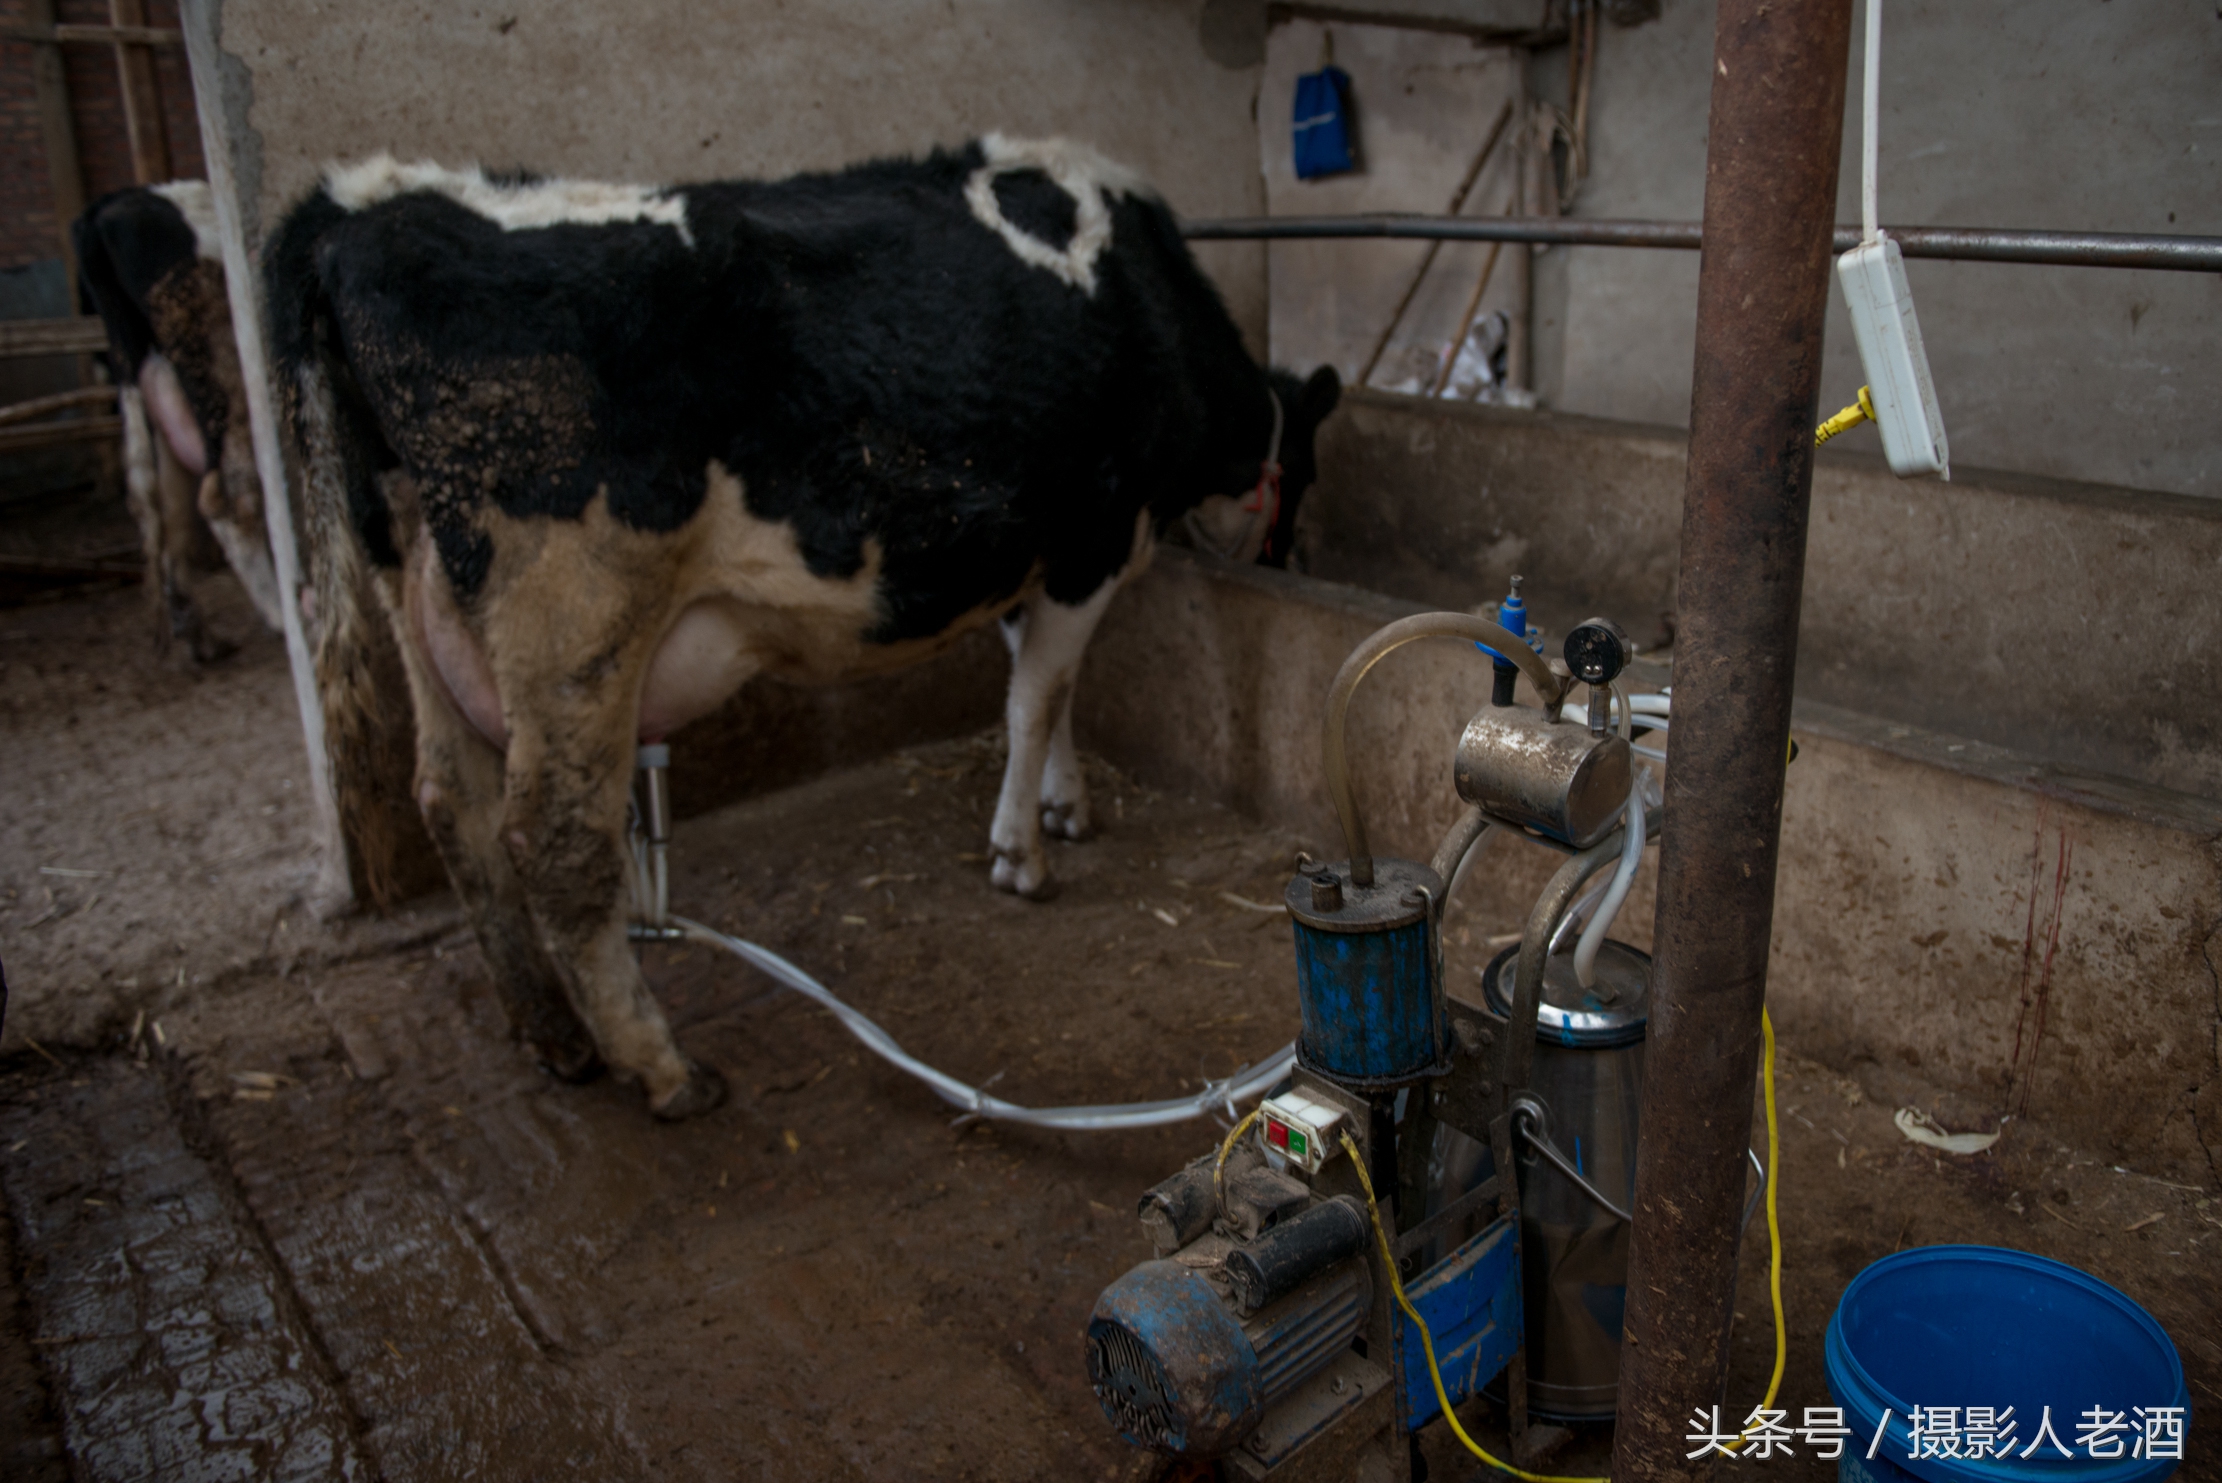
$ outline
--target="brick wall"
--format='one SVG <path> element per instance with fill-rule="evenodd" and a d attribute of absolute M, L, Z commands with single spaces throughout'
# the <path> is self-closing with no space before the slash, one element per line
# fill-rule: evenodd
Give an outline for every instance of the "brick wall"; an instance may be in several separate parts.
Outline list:
<path fill-rule="evenodd" d="M 0 40 L 0 268 L 19 267 L 61 253 L 61 232 L 52 211 L 52 191 L 33 87 L 33 45 Z M 112 49 L 74 43 L 63 48 L 64 68 L 86 200 L 133 183 L 133 170 L 123 112 L 121 86 Z M 205 173 L 187 63 L 182 49 L 155 50 L 155 79 L 174 178 L 199 178 Z M 55 0 L 55 18 L 61 24 L 106 24 L 110 20 L 107 0 Z M 148 25 L 173 29 L 179 24 L 177 0 L 145 0 Z M 24 0 L 0 0 L 0 21 L 20 23 L 27 18 Z"/>

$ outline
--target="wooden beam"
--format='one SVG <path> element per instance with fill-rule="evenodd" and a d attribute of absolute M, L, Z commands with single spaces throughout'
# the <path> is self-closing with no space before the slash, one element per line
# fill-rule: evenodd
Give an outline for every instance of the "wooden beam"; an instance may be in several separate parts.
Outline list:
<path fill-rule="evenodd" d="M 52 394 L 0 407 L 0 427 L 43 418 L 55 413 L 79 407 L 104 404 L 112 408 L 117 404 L 117 388 L 110 386 L 94 386 Z"/>
<path fill-rule="evenodd" d="M 93 316 L 74 316 L 60 319 L 0 321 L 0 358 L 16 358 L 32 356 L 99 352 L 109 348 L 108 336 L 101 320 Z"/>
<path fill-rule="evenodd" d="M 92 353 L 109 349 L 109 341 L 104 324 L 96 316 L 74 316 L 60 319 L 0 321 L 0 359 L 47 355 Z"/>
<path fill-rule="evenodd" d="M 90 443 L 113 442 L 121 437 L 123 422 L 119 416 L 110 415 L 0 428 L 0 454 L 9 454 L 42 448 Z"/>
<path fill-rule="evenodd" d="M 145 30 L 144 0 L 110 0 L 111 18 L 120 37 L 113 46 L 123 101 L 126 127 L 136 183 L 146 185 L 162 183 L 171 179 L 171 164 L 151 52 L 145 45 L 119 39 L 124 31 Z"/>
<path fill-rule="evenodd" d="M 45 21 L 0 23 L 0 39 L 46 45 L 90 44 L 105 45 L 119 44 L 174 49 L 183 47 L 183 34 L 177 30 L 143 26 L 81 25 L 55 25 Z"/>

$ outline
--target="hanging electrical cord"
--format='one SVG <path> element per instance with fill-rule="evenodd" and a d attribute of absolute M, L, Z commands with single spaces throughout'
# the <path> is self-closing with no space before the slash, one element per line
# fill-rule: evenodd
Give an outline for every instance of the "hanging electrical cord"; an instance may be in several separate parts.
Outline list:
<path fill-rule="evenodd" d="M 1879 56 L 1881 40 L 1880 0 L 1866 0 L 1863 58 L 1862 137 L 1862 245 L 1873 245 L 1880 239 L 1878 163 L 1879 143 Z"/>
<path fill-rule="evenodd" d="M 1774 1076 L 1775 1040 L 1770 1018 L 1763 1004 L 1761 1019 L 1763 1043 L 1762 1077 L 1768 1137 L 1768 1177 L 1766 1181 L 1765 1200 L 1770 1246 L 1770 1293 L 1775 1342 L 1775 1362 L 1765 1396 L 1755 1411 L 1762 1411 L 1774 1405 L 1786 1367 L 1787 1340 L 1781 1288 L 1782 1250 L 1778 1214 L 1777 1190 L 1779 1183 L 1779 1137 Z M 1755 1427 L 1748 1425 L 1736 1441 L 1723 1449 L 1732 1451 L 1748 1442 Z"/>
<path fill-rule="evenodd" d="M 1861 206 L 1863 246 L 1874 246 L 1880 239 L 1879 214 L 1879 60 L 1881 33 L 1880 0 L 1866 0 L 1863 57 Z M 1870 387 L 1861 386 L 1856 401 L 1822 423 L 1816 430 L 1816 448 L 1838 435 L 1863 423 L 1877 420 Z"/>

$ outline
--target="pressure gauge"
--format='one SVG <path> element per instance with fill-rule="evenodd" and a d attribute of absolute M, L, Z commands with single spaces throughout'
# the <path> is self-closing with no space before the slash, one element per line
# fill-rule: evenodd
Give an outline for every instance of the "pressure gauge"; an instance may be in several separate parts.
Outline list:
<path fill-rule="evenodd" d="M 1632 657 L 1633 647 L 1624 631 L 1609 618 L 1593 617 L 1571 631 L 1564 642 L 1563 654 L 1573 678 L 1593 686 L 1609 684 L 1624 670 Z"/>

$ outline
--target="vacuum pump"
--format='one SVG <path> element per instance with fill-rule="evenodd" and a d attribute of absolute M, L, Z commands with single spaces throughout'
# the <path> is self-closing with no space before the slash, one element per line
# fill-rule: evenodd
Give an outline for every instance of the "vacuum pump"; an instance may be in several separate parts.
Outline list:
<path fill-rule="evenodd" d="M 1632 653 L 1618 626 L 1597 618 L 1570 633 L 1558 662 L 1536 653 L 1516 588 L 1495 622 L 1463 614 L 1424 614 L 1383 628 L 1348 658 L 1329 696 L 1324 757 L 1348 858 L 1305 866 L 1286 887 L 1301 1024 L 1294 1070 L 1220 1145 L 1142 1195 L 1136 1213 L 1156 1253 L 1103 1292 L 1086 1331 L 1088 1379 L 1112 1422 L 1130 1442 L 1212 1467 L 1221 1479 L 1409 1478 L 1418 1430 L 1494 1383 L 1509 1409 L 1516 1458 L 1534 1458 L 1565 1433 L 1530 1423 L 1531 1407 L 1568 1419 L 1611 1413 L 1633 1168 L 1649 960 L 1623 943 L 1562 952 L 1585 907 L 1608 916 L 1639 859 L 1654 795 L 1632 747 L 1638 716 L 1615 686 Z M 1456 742 L 1453 777 L 1464 811 L 1429 863 L 1371 856 L 1342 736 L 1352 691 L 1378 660 L 1407 642 L 1445 635 L 1484 647 L 1500 679 Z M 1495 831 L 1535 842 L 1566 856 L 1511 947 L 1470 987 L 1445 985 L 1440 935 L 1446 902 L 1468 860 Z M 1570 1323 L 1551 1277 L 1573 1263 L 1577 1303 L 1603 1309 Z M 1517 704 L 1516 678 L 1525 676 L 1538 704 Z M 1584 885 L 1609 870 L 1612 884 L 1581 898 Z M 1586 708 L 1568 704 L 1577 683 L 1589 687 Z"/>

